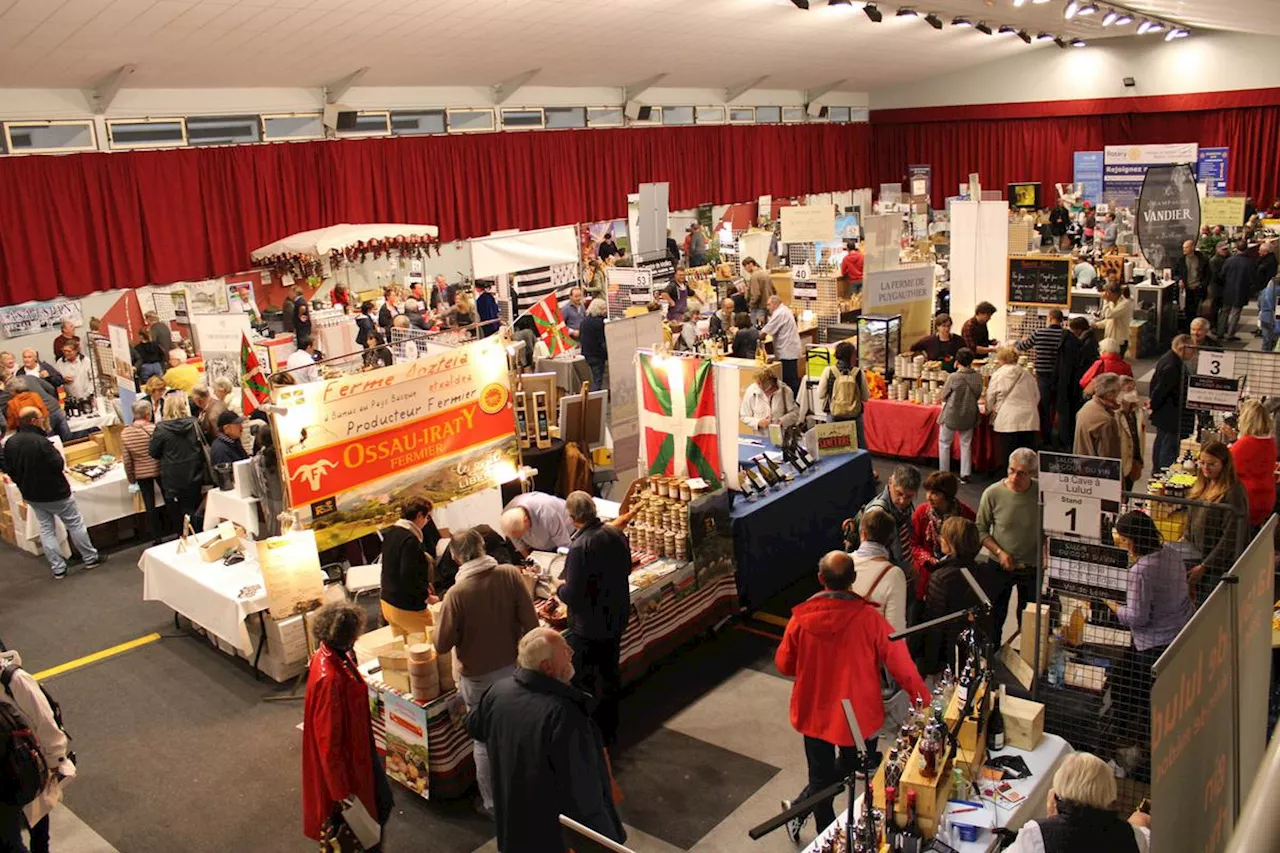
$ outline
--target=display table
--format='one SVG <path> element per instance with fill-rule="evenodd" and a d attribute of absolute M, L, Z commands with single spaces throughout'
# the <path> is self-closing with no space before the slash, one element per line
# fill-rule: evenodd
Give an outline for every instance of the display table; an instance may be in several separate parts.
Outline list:
<path fill-rule="evenodd" d="M 570 353 L 550 358 L 536 359 L 534 371 L 542 373 L 555 373 L 557 387 L 568 395 L 579 394 L 582 382 L 591 382 L 591 374 L 590 369 L 585 358 L 575 349 Z"/>
<path fill-rule="evenodd" d="M 257 497 L 244 497 L 231 490 L 214 489 L 207 492 L 203 528 L 206 531 L 214 529 L 222 520 L 229 520 L 241 525 L 255 540 L 259 535 L 258 507 L 260 502 Z"/>
<path fill-rule="evenodd" d="M 817 466 L 793 482 L 751 502 L 736 494 L 731 514 L 738 589 L 742 606 L 749 610 L 757 609 L 767 599 L 801 578 L 816 575 L 818 560 L 828 551 L 841 546 L 841 522 L 852 517 L 865 502 L 875 495 L 875 486 L 870 454 L 864 451 L 817 460 Z M 739 442 L 740 459 L 748 458 L 767 449 Z"/>
<path fill-rule="evenodd" d="M 991 827 L 1007 828 L 1015 831 L 1028 821 L 1045 816 L 1047 796 L 1052 783 L 1052 776 L 1061 760 L 1074 750 L 1062 737 L 1046 733 L 1034 751 L 1011 748 L 990 753 L 989 756 L 1017 755 L 1022 757 L 1032 775 L 1025 779 L 1009 781 L 1009 785 L 1026 798 L 1015 805 L 997 805 L 986 797 L 971 800 L 982 805 L 982 810 L 955 813 L 962 809 L 971 809 L 971 805 L 952 801 L 947 808 L 947 813 L 955 822 L 979 827 L 977 841 L 961 842 L 956 832 L 946 841 L 958 853 L 989 853 L 999 846 Z M 832 825 L 824 829 L 810 845 L 804 849 L 804 853 L 818 853 L 824 840 L 846 823 L 847 811 L 841 809 Z M 860 795 L 855 802 L 855 819 L 864 806 Z"/>
<path fill-rule="evenodd" d="M 73 477 L 67 477 L 74 498 L 86 527 L 93 527 L 146 511 L 141 495 L 129 493 L 127 478 L 121 464 L 117 464 L 96 481 L 85 483 Z M 21 547 L 33 553 L 42 553 L 40 546 L 40 527 L 35 513 L 26 507 L 16 486 L 6 481 L 7 495 L 17 537 Z M 59 539 L 66 541 L 65 527 L 60 519 L 55 519 Z M 157 505 L 163 505 L 163 499 L 157 488 Z M 34 543 L 34 550 L 23 542 Z"/>
<path fill-rule="evenodd" d="M 875 454 L 914 460 L 932 460 L 935 466 L 938 454 L 939 418 L 943 407 L 880 399 L 866 400 L 862 422 L 862 434 L 865 449 Z M 995 438 L 987 415 L 983 413 L 975 431 L 972 448 L 973 471 L 986 472 L 995 470 L 1002 460 L 997 460 Z M 958 435 L 952 444 L 952 460 L 960 460 L 960 445 Z"/>
<path fill-rule="evenodd" d="M 222 561 L 206 562 L 192 550 L 178 553 L 179 539 L 144 550 L 138 564 L 144 575 L 143 601 L 159 601 L 216 637 L 228 643 L 236 651 L 249 656 L 254 650 L 245 618 L 268 609 L 268 599 L 254 555 L 247 551 L 245 561 L 229 566 L 223 565 Z"/>
<path fill-rule="evenodd" d="M 95 398 L 96 414 L 89 416 L 79 416 L 67 419 L 67 425 L 73 436 L 77 436 L 91 433 L 111 424 L 118 423 L 113 407 L 101 394 Z"/>

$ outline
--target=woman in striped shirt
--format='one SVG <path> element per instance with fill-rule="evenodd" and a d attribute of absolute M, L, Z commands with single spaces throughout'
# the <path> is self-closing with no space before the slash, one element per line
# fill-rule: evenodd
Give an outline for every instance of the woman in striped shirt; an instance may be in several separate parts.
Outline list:
<path fill-rule="evenodd" d="M 152 423 L 153 407 L 150 400 L 143 398 L 135 401 L 132 407 L 133 422 L 122 430 L 121 437 L 123 464 L 131 492 L 140 491 L 142 495 L 153 545 L 161 544 L 164 533 L 163 517 L 157 508 L 156 491 L 159 486 L 160 462 L 149 455 L 149 443 L 156 424 Z"/>

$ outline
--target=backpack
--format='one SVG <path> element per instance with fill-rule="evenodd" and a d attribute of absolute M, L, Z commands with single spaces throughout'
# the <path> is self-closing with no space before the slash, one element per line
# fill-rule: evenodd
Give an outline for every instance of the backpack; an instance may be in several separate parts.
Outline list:
<path fill-rule="evenodd" d="M 48 705 L 55 723 L 59 729 L 67 736 L 68 741 L 73 740 L 66 730 L 60 704 L 41 683 L 37 683 Z M 11 701 L 13 697 L 13 692 L 10 686 L 15 674 L 20 668 L 17 664 L 11 663 L 0 668 L 0 684 Z M 68 747 L 65 758 L 74 765 L 78 760 L 75 752 Z M 6 729 L 4 723 L 0 721 L 0 741 L 6 740 L 5 733 Z M 0 701 L 0 709 L 7 707 L 12 708 L 17 714 L 15 706 Z M 43 753 L 40 753 L 42 765 L 48 766 L 43 757 Z M 51 770 L 47 770 L 40 778 L 45 779 Z M 0 789 L 4 789 L 6 783 L 0 780 Z M 4 776 L 5 770 L 0 770 L 0 779 Z M 33 732 L 30 736 L 35 743 L 35 737 Z M 4 765 L 4 759 L 0 759 L 0 765 Z M 0 792 L 0 800 L 5 795 Z M 0 747 L 2 753 L 4 747 Z"/>
<path fill-rule="evenodd" d="M 836 418 L 858 417 L 862 411 L 862 401 L 858 384 L 858 378 L 853 371 L 845 372 L 836 367 L 837 375 L 830 394 L 830 407 L 831 415 Z"/>
<path fill-rule="evenodd" d="M 19 807 L 25 806 L 36 798 L 43 789 L 50 773 L 33 730 L 21 712 L 14 705 L 0 701 L 0 802 Z M 7 692 L 11 668 L 6 667 L 3 674 L 4 684 Z"/>

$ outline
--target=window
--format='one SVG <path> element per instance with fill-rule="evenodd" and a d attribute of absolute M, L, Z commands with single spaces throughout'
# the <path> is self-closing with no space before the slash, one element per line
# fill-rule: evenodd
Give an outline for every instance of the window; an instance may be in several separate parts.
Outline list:
<path fill-rule="evenodd" d="M 195 146 L 257 143 L 261 141 L 261 127 L 259 115 L 243 115 L 239 116 L 212 116 L 186 117 L 186 130 L 188 144 Z"/>
<path fill-rule="evenodd" d="M 786 123 L 797 123 L 804 122 L 806 117 L 806 110 L 802 107 L 788 107 L 782 109 L 782 120 Z"/>
<path fill-rule="evenodd" d="M 434 110 L 404 111 L 394 111 L 390 113 L 390 124 L 392 136 L 414 136 L 419 135 L 442 134 L 446 132 L 446 112 L 442 109 Z"/>
<path fill-rule="evenodd" d="M 600 108 L 588 108 L 587 113 L 588 124 L 592 127 L 621 127 L 624 122 L 624 113 L 622 107 L 602 107 Z"/>
<path fill-rule="evenodd" d="M 696 122 L 699 124 L 723 124 L 725 121 L 725 107 L 696 107 Z"/>
<path fill-rule="evenodd" d="M 545 119 L 545 128 L 552 129 L 583 128 L 587 126 L 587 110 L 582 107 L 548 107 L 544 109 Z"/>
<path fill-rule="evenodd" d="M 88 151 L 97 150 L 96 135 L 92 121 L 54 121 L 50 122 L 9 122 L 5 126 L 8 153 L 30 153 Z"/>
<path fill-rule="evenodd" d="M 694 124 L 694 107 L 690 106 L 668 106 L 662 108 L 661 118 L 664 125 L 673 126 L 681 126 Z"/>
<path fill-rule="evenodd" d="M 850 108 L 850 122 L 860 122 L 864 123 L 869 122 L 869 109 L 860 109 Z"/>
<path fill-rule="evenodd" d="M 493 109 L 450 109 L 447 115 L 449 133 L 495 131 L 495 117 Z"/>
<path fill-rule="evenodd" d="M 637 118 L 629 120 L 628 124 L 637 126 L 658 125 L 662 123 L 663 112 L 663 108 L 658 106 L 647 106 L 639 106 Z"/>
<path fill-rule="evenodd" d="M 263 115 L 263 137 L 266 141 L 312 139 L 319 139 L 325 137 L 322 113 L 308 113 L 304 114 Z"/>
<path fill-rule="evenodd" d="M 748 107 L 729 107 L 729 123 L 753 123 L 755 120 L 755 112 L 754 108 Z"/>
<path fill-rule="evenodd" d="M 181 119 L 140 119 L 138 120 L 108 120 L 107 125 L 109 145 L 112 149 L 125 149 L 155 147 L 170 147 L 186 145 L 185 122 Z"/>
<path fill-rule="evenodd" d="M 531 108 L 527 109 L 502 109 L 502 123 L 504 129 L 521 129 L 540 128 L 544 126 L 543 110 L 539 108 Z"/>
<path fill-rule="evenodd" d="M 781 108 L 776 106 L 762 106 L 755 108 L 755 121 L 757 124 L 766 123 L 781 123 Z"/>
<path fill-rule="evenodd" d="M 850 121 L 850 107 L 831 106 L 827 108 L 827 114 L 829 121 L 833 122 L 846 123 Z"/>
<path fill-rule="evenodd" d="M 338 137 L 346 138 L 355 137 L 386 136 L 390 134 L 390 120 L 389 113 L 385 111 L 340 111 L 338 117 L 335 132 Z"/>

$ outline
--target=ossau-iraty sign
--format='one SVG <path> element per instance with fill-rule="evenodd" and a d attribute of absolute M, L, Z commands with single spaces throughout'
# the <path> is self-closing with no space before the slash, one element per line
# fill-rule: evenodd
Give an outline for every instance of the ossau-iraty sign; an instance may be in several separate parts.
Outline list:
<path fill-rule="evenodd" d="M 1151 166 L 1147 169 L 1138 203 L 1137 216 L 1137 236 L 1141 251 L 1153 268 L 1159 270 L 1173 267 L 1180 255 L 1183 241 L 1197 239 L 1200 226 L 1200 201 L 1194 175 L 1190 164 Z"/>

